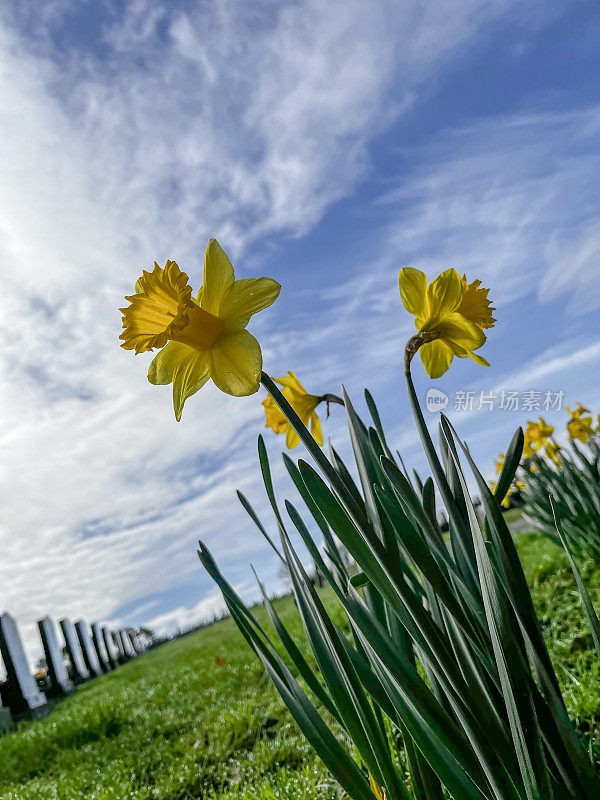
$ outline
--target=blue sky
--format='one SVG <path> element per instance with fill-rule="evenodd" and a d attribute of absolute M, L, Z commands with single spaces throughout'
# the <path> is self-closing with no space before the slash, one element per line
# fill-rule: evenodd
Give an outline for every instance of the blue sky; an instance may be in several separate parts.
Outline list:
<path fill-rule="evenodd" d="M 342 381 L 360 410 L 364 386 L 372 388 L 391 438 L 412 465 L 424 469 L 402 382 L 402 352 L 413 322 L 398 300 L 397 272 L 404 265 L 419 267 L 432 277 L 450 265 L 490 287 L 498 321 L 482 351 L 493 365 L 487 369 L 459 359 L 435 386 L 448 394 L 450 413 L 487 474 L 517 425 L 536 413 L 476 410 L 480 391 L 553 391 L 600 411 L 598 372 L 600 361 L 600 99 L 598 92 L 600 13 L 596 3 L 490 2 L 315 2 L 52 2 L 5 3 L 0 18 L 0 164 L 0 264 L 3 272 L 2 433 L 0 604 L 17 616 L 32 651 L 37 647 L 34 621 L 46 613 L 132 624 L 149 623 L 162 632 L 194 622 L 220 608 L 220 599 L 195 558 L 196 539 L 206 540 L 227 575 L 248 598 L 254 596 L 250 561 L 273 592 L 279 588 L 276 562 L 234 498 L 239 486 L 268 519 L 256 458 L 256 437 L 263 429 L 261 395 L 243 399 L 227 398 L 208 386 L 187 403 L 180 425 L 173 418 L 169 388 L 154 388 L 144 380 L 149 358 L 118 349 L 119 308 L 142 267 L 174 258 L 198 286 L 206 239 L 215 235 L 232 258 L 238 277 L 269 275 L 284 286 L 279 301 L 252 322 L 270 375 L 293 369 L 313 392 L 338 391 Z M 278 458 L 284 443 L 266 431 L 280 493 L 292 496 Z M 341 409 L 333 408 L 324 432 L 347 454 Z M 474 392 L 473 412 L 453 412 L 457 391 Z M 414 377 L 422 398 L 432 384 L 417 363 Z M 567 417 L 564 411 L 545 415 L 560 426 Z"/>

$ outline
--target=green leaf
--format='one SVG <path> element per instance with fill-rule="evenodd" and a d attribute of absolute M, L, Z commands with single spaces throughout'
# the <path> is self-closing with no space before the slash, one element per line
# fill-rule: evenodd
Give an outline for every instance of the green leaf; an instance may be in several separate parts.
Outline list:
<path fill-rule="evenodd" d="M 580 596 L 583 608 L 587 617 L 595 648 L 598 658 L 600 658 L 600 622 L 594 608 L 589 595 L 582 580 L 580 573 L 572 557 L 563 534 L 560 523 L 554 512 L 554 508 L 552 498 L 550 498 L 550 503 L 553 510 L 555 524 L 557 532 L 573 573 Z"/>
<path fill-rule="evenodd" d="M 519 427 L 513 436 L 510 444 L 507 450 L 502 470 L 500 474 L 495 492 L 495 495 L 499 503 L 503 501 L 509 489 L 512 484 L 517 470 L 521 461 L 524 443 L 524 437 L 522 429 Z"/>

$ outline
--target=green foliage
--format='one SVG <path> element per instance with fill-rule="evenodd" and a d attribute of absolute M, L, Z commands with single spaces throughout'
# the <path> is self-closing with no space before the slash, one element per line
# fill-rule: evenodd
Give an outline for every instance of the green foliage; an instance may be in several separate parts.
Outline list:
<path fill-rule="evenodd" d="M 450 520 L 449 548 L 438 526 L 433 479 L 413 484 L 389 451 L 372 398 L 366 397 L 375 427 L 365 425 L 344 395 L 358 484 L 335 452 L 327 459 L 272 381 L 264 375 L 262 381 L 299 435 L 318 468 L 285 457 L 286 468 L 325 541 L 325 559 L 301 513 L 287 500 L 285 519 L 274 495 L 265 443 L 258 442 L 261 468 L 302 623 L 316 661 L 311 670 L 265 597 L 279 640 L 278 646 L 224 577 L 202 542 L 198 556 L 221 590 L 232 616 L 312 746 L 349 796 L 355 800 L 373 800 L 379 790 L 390 800 L 442 800 L 448 795 L 459 800 L 592 800 L 600 795 L 600 776 L 573 721 L 569 717 L 517 552 L 499 506 L 514 477 L 523 450 L 523 434 L 519 429 L 510 444 L 496 496 L 491 493 L 465 447 L 442 415 L 439 455 L 430 438 L 408 373 L 409 396 L 429 465 Z M 315 591 L 287 531 L 289 518 L 347 616 L 345 627 L 337 625 Z M 470 468 L 483 500 L 485 520 L 477 519 L 458 452 Z M 336 542 L 341 542 L 355 561 L 357 575 L 351 580 Z M 297 670 L 291 671 L 278 648 L 282 643 Z M 330 725 L 333 716 L 345 734 L 341 738 Z M 411 789 L 407 788 L 405 770 L 411 775 Z"/>
<path fill-rule="evenodd" d="M 561 526 L 564 538 L 571 554 L 593 557 L 600 565 L 600 449 L 595 438 L 590 438 L 586 445 L 571 441 L 568 447 L 560 449 L 560 467 L 537 455 L 523 462 L 526 490 L 522 495 L 525 502 L 524 515 L 535 527 L 559 545 L 561 541 L 555 525 L 550 497 Z M 532 466 L 536 471 L 530 471 Z"/>
<path fill-rule="evenodd" d="M 179 800 L 199 797 L 244 800 L 341 800 L 343 795 L 301 733 L 231 620 L 225 620 L 141 657 L 115 673 L 82 687 L 73 697 L 59 704 L 51 716 L 36 722 L 21 725 L 18 732 L 0 739 L 0 799 L 5 800 L 79 800 L 83 797 L 104 800 L 124 800 L 130 796 L 143 800 Z M 550 541 L 533 533 L 517 535 L 516 542 L 544 635 L 570 713 L 587 745 L 592 735 L 600 740 L 600 673 L 578 595 L 565 555 Z M 290 597 L 272 604 L 310 666 L 315 664 Z M 589 560 L 580 564 L 580 571 L 596 606 L 600 601 L 600 573 Z M 350 632 L 331 589 L 318 591 L 329 614 L 343 631 Z M 263 609 L 256 609 L 255 615 L 267 631 L 273 630 Z M 330 718 L 331 729 L 341 737 L 341 727 Z M 218 655 L 227 662 L 219 668 L 213 659 Z"/>

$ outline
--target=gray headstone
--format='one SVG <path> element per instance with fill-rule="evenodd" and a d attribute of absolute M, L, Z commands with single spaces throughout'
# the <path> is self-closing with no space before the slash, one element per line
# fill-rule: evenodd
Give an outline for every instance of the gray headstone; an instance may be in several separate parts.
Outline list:
<path fill-rule="evenodd" d="M 144 648 L 141 639 L 136 631 L 130 631 L 130 637 L 133 646 L 137 654 L 140 654 L 144 652 Z"/>
<path fill-rule="evenodd" d="M 111 633 L 107 627 L 102 627 L 102 635 L 107 654 L 112 667 L 114 669 L 118 666 L 119 662 L 118 655 L 118 651 L 116 651 L 113 638 Z"/>
<path fill-rule="evenodd" d="M 46 694 L 51 697 L 60 697 L 71 693 L 74 689 L 73 684 L 69 678 L 67 668 L 63 656 L 62 648 L 60 644 L 54 623 L 50 617 L 46 616 L 38 621 L 38 626 L 42 642 L 50 680 L 50 688 Z"/>
<path fill-rule="evenodd" d="M 133 644 L 130 631 L 127 629 L 123 629 L 121 633 L 123 640 L 124 648 L 126 653 L 129 658 L 134 658 L 137 656 L 137 652 Z"/>
<path fill-rule="evenodd" d="M 11 731 L 13 725 L 11 716 L 10 709 L 2 705 L 0 700 L 0 736 Z"/>
<path fill-rule="evenodd" d="M 91 677 L 84 660 L 80 644 L 73 625 L 67 617 L 60 620 L 60 625 L 71 664 L 72 674 L 72 679 L 76 684 L 81 683 L 87 680 Z"/>
<path fill-rule="evenodd" d="M 99 676 L 103 674 L 103 671 L 93 644 L 90 631 L 85 621 L 80 620 L 75 623 L 75 628 L 82 652 L 86 667 L 92 676 Z"/>
<path fill-rule="evenodd" d="M 24 714 L 46 704 L 46 698 L 44 693 L 40 691 L 32 674 L 16 621 L 9 613 L 5 612 L 0 617 L 0 650 L 7 675 L 7 681 L 3 688 L 2 699 L 10 708 L 14 715 Z"/>
<path fill-rule="evenodd" d="M 118 653 L 118 657 L 119 663 L 123 664 L 128 660 L 120 633 L 120 631 L 113 631 L 112 636 L 114 643 Z"/>
<path fill-rule="evenodd" d="M 102 633 L 99 623 L 96 622 L 91 625 L 92 637 L 94 648 L 101 666 L 104 672 L 110 672 L 113 668 L 108 655 Z"/>

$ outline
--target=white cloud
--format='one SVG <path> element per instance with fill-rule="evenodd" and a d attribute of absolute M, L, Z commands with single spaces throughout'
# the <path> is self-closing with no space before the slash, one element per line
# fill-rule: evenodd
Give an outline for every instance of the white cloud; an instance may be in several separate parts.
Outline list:
<path fill-rule="evenodd" d="M 170 634 L 177 630 L 185 630 L 203 621 L 217 617 L 227 610 L 220 591 L 213 591 L 191 607 L 180 606 L 148 620 L 147 625 L 159 636 Z"/>
<path fill-rule="evenodd" d="M 569 309 L 573 314 L 597 310 L 600 306 L 600 222 L 595 222 L 584 228 L 577 240 L 566 245 L 558 258 L 547 270 L 540 287 L 540 295 L 543 300 L 552 300 L 566 293 L 571 295 Z"/>

